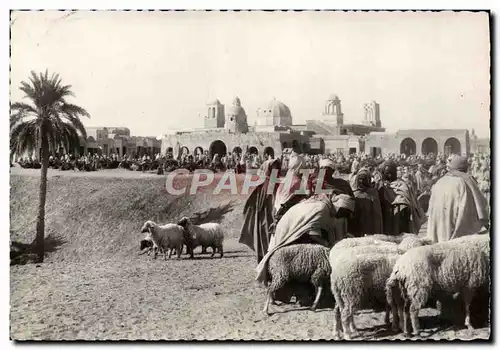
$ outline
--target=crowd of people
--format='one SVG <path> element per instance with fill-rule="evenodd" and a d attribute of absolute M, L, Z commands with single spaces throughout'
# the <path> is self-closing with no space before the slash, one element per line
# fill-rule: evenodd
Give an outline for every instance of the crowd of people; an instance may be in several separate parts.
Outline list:
<path fill-rule="evenodd" d="M 443 156 L 409 157 L 394 155 L 373 158 L 366 155 L 353 155 L 340 158 L 332 155 L 318 156 L 307 156 L 294 153 L 279 159 L 269 159 L 262 164 L 261 171 L 267 175 L 267 181 L 256 187 L 247 200 L 244 209 L 244 221 L 241 229 L 240 242 L 251 248 L 257 255 L 257 280 L 266 284 L 269 282 L 267 263 L 270 256 L 278 249 L 291 244 L 314 243 L 330 247 L 343 238 L 350 236 L 358 237 L 376 234 L 398 235 L 404 233 L 419 234 L 423 224 L 427 221 L 427 236 L 435 242 L 441 242 L 489 229 L 489 157 L 485 155 L 466 157 L 457 155 Z M 284 169 L 292 175 L 293 181 L 276 184 L 272 193 L 267 190 L 272 169 Z M 296 192 L 302 184 L 302 169 L 312 166 L 315 171 L 307 186 L 307 191 Z M 350 175 L 345 180 L 338 176 L 338 164 L 350 160 Z M 329 194 L 316 193 L 317 189 L 330 189 Z M 324 169 L 325 178 L 317 176 L 319 169 Z"/>

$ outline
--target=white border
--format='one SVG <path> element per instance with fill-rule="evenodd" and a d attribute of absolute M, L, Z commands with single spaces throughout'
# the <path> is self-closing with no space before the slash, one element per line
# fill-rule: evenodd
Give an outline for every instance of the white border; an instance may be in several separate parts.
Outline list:
<path fill-rule="evenodd" d="M 237 9 L 386 9 L 490 9 L 498 15 L 499 2 L 492 0 L 461 1 L 457 0 L 453 1 L 422 0 L 418 1 L 362 1 L 358 0 L 344 1 L 337 1 L 311 0 L 304 0 L 272 1 L 268 0 L 226 1 L 179 0 L 166 2 L 149 0 L 132 1 L 128 0 L 88 0 L 82 1 L 44 0 L 17 0 L 5 0 L 0 3 L 1 10 L 2 30 L 0 35 L 4 52 L 1 58 L 3 68 L 0 72 L 3 82 L 0 96 L 4 114 L 1 119 L 5 126 L 4 136 L 1 140 L 0 151 L 2 158 L 0 165 L 2 167 L 1 180 L 2 217 L 0 221 L 4 235 L 3 254 L 0 254 L 2 274 L 0 325 L 2 349 L 15 347 L 13 343 L 9 341 L 9 266 L 9 246 L 8 242 L 9 232 L 9 174 L 7 165 L 8 157 L 8 128 L 7 124 L 9 80 L 8 72 L 9 58 L 8 54 L 9 36 L 9 9 L 143 9 L 222 9 L 226 8 Z M 116 347 L 123 344 L 107 344 L 91 343 L 95 348 L 108 347 Z M 48 347 L 69 347 L 69 344 L 62 343 L 41 345 Z M 498 24 L 495 29 L 495 46 L 498 51 Z M 464 345 L 442 343 L 437 346 L 447 346 L 460 347 Z M 324 344 L 338 348 L 346 347 L 346 344 Z M 130 347 L 139 349 L 145 345 L 130 343 Z M 369 344 L 374 348 L 383 348 L 385 344 Z M 217 343 L 209 345 L 218 347 L 233 344 Z M 500 218 L 500 210 L 495 209 L 495 217 Z M 495 174 L 494 183 L 499 184 L 498 178 L 499 174 Z M 167 344 L 168 347 L 176 348 L 182 345 Z M 495 147 L 495 165 L 498 161 L 497 152 Z M 421 343 L 425 346 L 436 345 L 432 343 Z M 497 101 L 498 87 L 493 99 Z M 498 326 L 496 322 L 495 332 L 498 336 Z M 75 344 L 71 347 L 79 347 L 84 344 Z M 290 345 L 281 344 L 273 346 L 284 346 L 289 347 Z M 495 279 L 497 280 L 498 271 L 496 268 Z M 260 344 L 266 347 L 274 344 Z M 497 292 L 492 300 L 496 300 Z M 240 347 L 249 345 L 239 344 Z M 314 344 L 303 344 L 306 346 Z"/>

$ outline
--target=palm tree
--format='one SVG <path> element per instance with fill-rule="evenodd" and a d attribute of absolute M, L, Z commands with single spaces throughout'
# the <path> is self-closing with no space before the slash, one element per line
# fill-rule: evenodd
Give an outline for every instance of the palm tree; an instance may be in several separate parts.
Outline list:
<path fill-rule="evenodd" d="M 79 135 L 86 139 L 86 132 L 79 116 L 90 117 L 89 113 L 82 107 L 67 102 L 66 97 L 74 96 L 70 85 L 63 85 L 58 74 L 53 74 L 49 77 L 48 72 L 37 74 L 32 71 L 28 81 L 21 82 L 20 89 L 24 94 L 29 103 L 21 102 L 11 103 L 10 122 L 11 151 L 20 154 L 27 152 L 40 152 L 39 159 L 41 163 L 41 176 L 39 196 L 39 206 L 36 230 L 36 237 L 33 243 L 38 257 L 37 262 L 43 262 L 44 256 L 45 210 L 47 183 L 47 175 L 50 153 L 55 154 L 62 146 L 69 152 L 80 148 Z"/>

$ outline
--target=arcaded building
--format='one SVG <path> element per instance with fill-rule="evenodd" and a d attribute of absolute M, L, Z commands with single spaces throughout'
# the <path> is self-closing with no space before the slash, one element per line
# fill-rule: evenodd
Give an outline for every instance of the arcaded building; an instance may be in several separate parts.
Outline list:
<path fill-rule="evenodd" d="M 361 123 L 345 123 L 340 97 L 332 93 L 326 100 L 321 114 L 317 117 L 308 120 L 302 125 L 294 125 L 292 113 L 287 105 L 280 101 L 273 99 L 257 110 L 255 126 L 248 125 L 246 112 L 239 98 L 235 97 L 231 105 L 227 107 L 218 100 L 207 103 L 207 113 L 204 119 L 204 128 L 178 132 L 162 136 L 161 153 L 172 152 L 176 155 L 208 152 L 211 157 L 216 154 L 222 155 L 232 152 L 240 153 L 248 151 L 251 153 L 265 155 L 278 155 L 286 148 L 292 148 L 299 153 L 320 154 L 350 154 L 364 152 L 374 155 L 397 154 L 403 153 L 409 155 L 435 153 L 445 153 L 470 154 L 472 145 L 472 151 L 484 150 L 488 143 L 474 136 L 471 141 L 468 130 L 460 129 L 400 130 L 394 133 L 387 133 L 382 125 L 380 105 L 375 101 L 369 101 L 362 106 L 363 119 Z"/>
<path fill-rule="evenodd" d="M 274 99 L 258 110 L 256 126 L 249 126 L 246 112 L 239 98 L 235 97 L 231 106 L 227 107 L 217 99 L 207 104 L 207 114 L 204 118 L 204 128 L 177 132 L 162 136 L 162 153 L 172 152 L 176 155 L 183 154 L 199 154 L 207 151 L 212 158 L 215 154 L 223 155 L 230 153 L 243 153 L 248 151 L 253 154 L 270 155 L 274 156 L 280 154 L 284 148 L 293 148 L 299 152 L 309 152 L 309 145 L 310 133 L 306 131 L 297 131 L 292 128 L 292 116 L 289 108 L 283 103 Z"/>

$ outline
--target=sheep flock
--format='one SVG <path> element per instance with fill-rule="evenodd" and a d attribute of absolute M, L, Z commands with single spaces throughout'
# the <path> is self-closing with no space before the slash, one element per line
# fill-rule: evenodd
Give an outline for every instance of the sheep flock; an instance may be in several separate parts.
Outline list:
<path fill-rule="evenodd" d="M 439 309 L 451 301 L 462 302 L 464 313 L 460 323 L 469 329 L 473 328 L 470 309 L 473 300 L 480 290 L 486 290 L 489 297 L 490 279 L 490 235 L 483 232 L 440 243 L 434 243 L 429 239 L 413 234 L 404 234 L 393 236 L 380 234 L 354 238 L 350 237 L 342 239 L 330 249 L 316 244 L 294 244 L 278 249 L 269 259 L 268 270 L 270 279 L 263 310 L 265 316 L 271 315 L 270 305 L 276 305 L 275 296 L 278 291 L 293 283 L 309 283 L 314 287 L 315 297 L 310 310 L 315 311 L 327 285 L 333 296 L 333 338 L 347 340 L 361 337 L 362 333 L 355 325 L 354 316 L 357 311 L 368 309 L 385 312 L 385 323 L 387 328 L 394 332 L 401 332 L 407 336 L 419 336 L 421 331 L 418 314 L 422 308 L 435 307 Z M 191 259 L 196 247 L 202 247 L 202 254 L 211 247 L 213 258 L 217 253 L 222 259 L 225 233 L 218 223 L 194 225 L 190 218 L 184 217 L 176 223 L 160 225 L 148 220 L 142 227 L 141 232 L 146 234 L 140 243 L 141 254 L 153 252 L 153 260 L 160 253 L 169 258 L 175 253 L 180 260 L 184 246 Z"/>
<path fill-rule="evenodd" d="M 354 315 L 356 311 L 367 309 L 378 311 L 385 311 L 385 324 L 394 332 L 402 332 L 406 335 L 421 335 L 418 314 L 420 309 L 431 306 L 434 300 L 439 310 L 440 305 L 449 304 L 451 300 L 459 300 L 463 303 L 464 315 L 460 322 L 468 328 L 472 329 L 470 308 L 474 297 L 482 290 L 487 290 L 489 296 L 490 270 L 490 236 L 484 233 L 467 236 L 442 243 L 434 243 L 426 238 L 411 234 L 403 234 L 398 236 L 376 235 L 354 238 L 345 238 L 336 244 L 329 250 L 321 245 L 309 244 L 299 244 L 287 246 L 277 250 L 270 258 L 268 268 L 271 279 L 263 312 L 270 315 L 269 305 L 274 303 L 274 293 L 287 283 L 308 281 L 314 286 L 316 294 L 311 310 L 316 308 L 329 276 L 330 286 L 334 301 L 333 310 L 333 339 L 353 339 L 362 335 L 354 323 Z"/>

